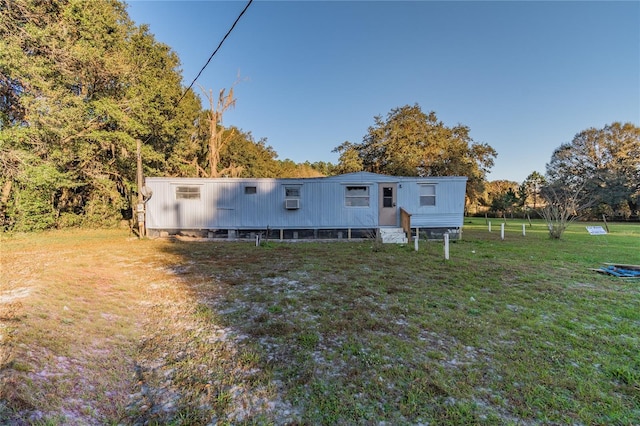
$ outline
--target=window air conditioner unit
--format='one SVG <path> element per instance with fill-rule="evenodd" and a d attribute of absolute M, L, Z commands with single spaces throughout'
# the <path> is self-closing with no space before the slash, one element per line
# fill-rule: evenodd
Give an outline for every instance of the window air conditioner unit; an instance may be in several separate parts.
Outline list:
<path fill-rule="evenodd" d="M 298 199 L 286 199 L 285 202 L 285 208 L 289 210 L 293 210 L 301 208 L 300 207 L 300 200 Z"/>

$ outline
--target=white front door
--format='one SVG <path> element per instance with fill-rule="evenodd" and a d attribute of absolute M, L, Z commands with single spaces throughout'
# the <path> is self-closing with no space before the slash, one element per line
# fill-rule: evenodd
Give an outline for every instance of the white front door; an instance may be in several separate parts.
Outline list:
<path fill-rule="evenodd" d="M 396 197 L 397 184 L 393 183 L 379 183 L 379 226 L 397 226 L 398 222 L 397 216 Z"/>

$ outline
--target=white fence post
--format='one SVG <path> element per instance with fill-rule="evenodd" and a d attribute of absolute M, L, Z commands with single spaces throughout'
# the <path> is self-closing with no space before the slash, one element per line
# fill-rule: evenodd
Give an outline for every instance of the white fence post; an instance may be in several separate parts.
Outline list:
<path fill-rule="evenodd" d="M 444 235 L 444 254 L 445 260 L 449 260 L 449 235 L 450 234 L 446 233 Z"/>
<path fill-rule="evenodd" d="M 501 240 L 504 240 L 504 223 L 501 223 Z"/>
<path fill-rule="evenodd" d="M 526 236 L 526 230 L 524 222 L 522 225 L 522 235 L 525 236 Z"/>
<path fill-rule="evenodd" d="M 489 221 L 488 224 L 488 231 L 491 232 L 491 221 Z"/>

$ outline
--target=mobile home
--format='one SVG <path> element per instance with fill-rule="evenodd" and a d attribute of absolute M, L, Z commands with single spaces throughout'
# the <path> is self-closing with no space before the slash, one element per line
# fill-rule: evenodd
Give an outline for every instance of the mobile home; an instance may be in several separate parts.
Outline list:
<path fill-rule="evenodd" d="M 437 238 L 446 232 L 458 237 L 463 223 L 466 177 L 397 177 L 365 172 L 358 172 L 329 177 L 288 179 L 248 178 L 175 178 L 164 177 L 146 178 L 145 185 L 152 194 L 146 205 L 146 225 L 149 235 L 188 233 L 211 237 L 234 238 L 248 238 L 258 234 L 275 239 L 332 238 L 361 238 L 378 234 L 381 229 L 401 228 L 407 237 L 417 229 L 430 238 Z"/>

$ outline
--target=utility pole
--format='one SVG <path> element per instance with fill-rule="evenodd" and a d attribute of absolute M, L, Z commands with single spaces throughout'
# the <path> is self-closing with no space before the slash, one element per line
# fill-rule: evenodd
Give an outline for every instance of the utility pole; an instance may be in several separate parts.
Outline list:
<path fill-rule="evenodd" d="M 140 139 L 136 139 L 136 146 L 137 150 L 136 154 L 137 172 L 137 190 L 138 196 L 137 200 L 136 213 L 138 224 L 138 234 L 139 238 L 143 238 L 145 235 L 145 207 L 143 193 L 143 188 L 144 184 L 143 179 L 141 150 L 142 148 Z"/>

